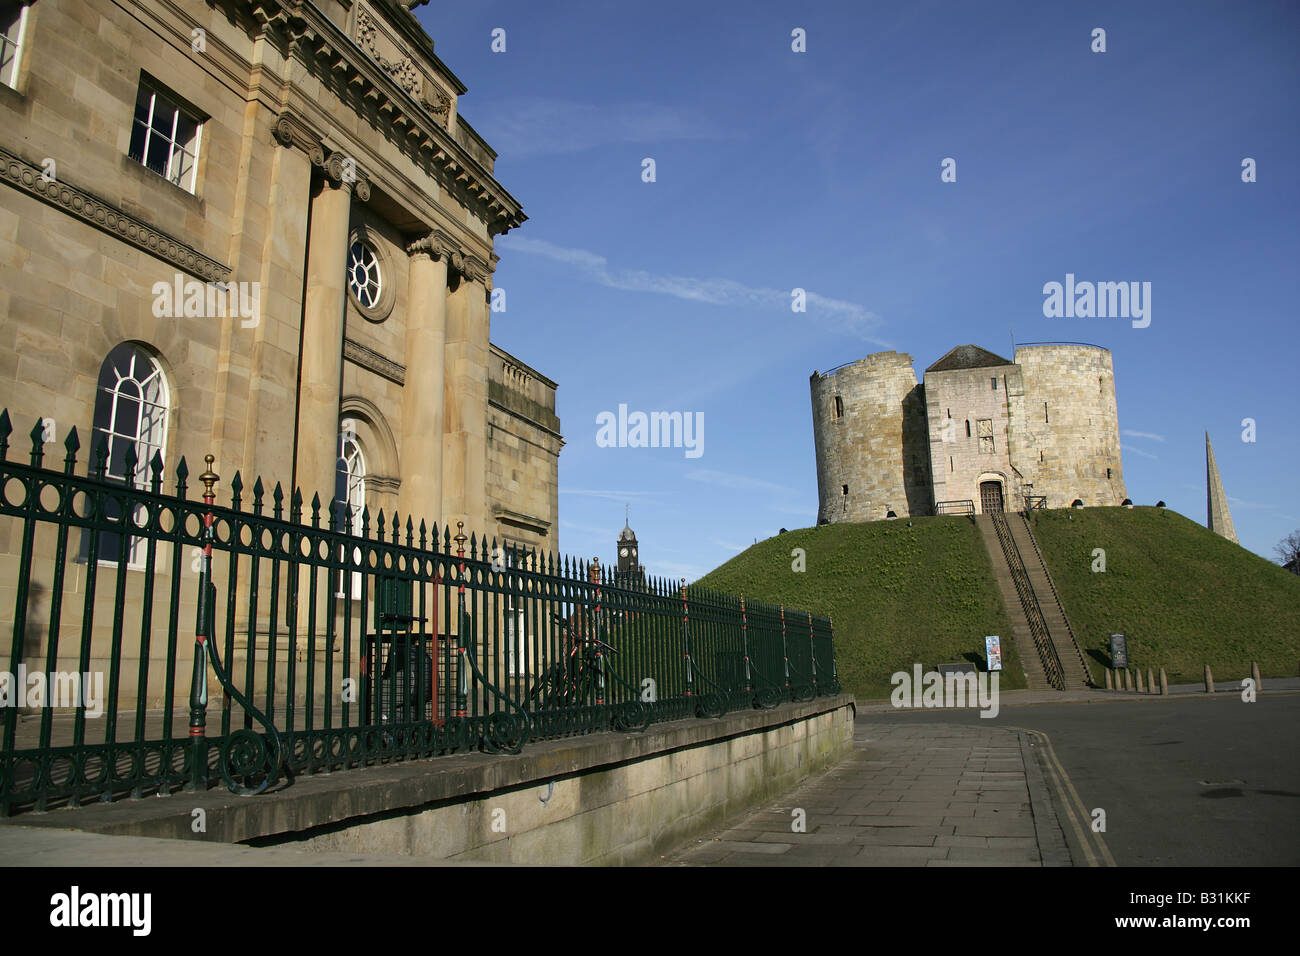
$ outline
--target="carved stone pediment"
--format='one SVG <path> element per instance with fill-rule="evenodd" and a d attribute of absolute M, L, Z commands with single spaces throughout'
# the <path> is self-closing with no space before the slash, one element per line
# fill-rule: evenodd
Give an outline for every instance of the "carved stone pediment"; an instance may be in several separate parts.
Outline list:
<path fill-rule="evenodd" d="M 398 42 L 382 28 L 379 17 L 363 6 L 357 12 L 355 40 L 360 47 L 368 53 L 395 82 L 414 97 L 419 99 L 423 89 L 423 76 Z"/>
<path fill-rule="evenodd" d="M 354 38 L 358 46 L 368 54 L 392 80 L 445 126 L 450 116 L 451 97 L 426 76 L 397 37 L 388 30 L 379 15 L 366 7 L 358 7 Z"/>

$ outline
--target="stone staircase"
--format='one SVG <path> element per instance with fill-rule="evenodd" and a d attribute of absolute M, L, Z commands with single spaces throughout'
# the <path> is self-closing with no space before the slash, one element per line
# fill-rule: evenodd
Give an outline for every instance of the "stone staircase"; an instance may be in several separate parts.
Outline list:
<path fill-rule="evenodd" d="M 1046 624 L 1063 666 L 1068 690 L 1096 686 L 1068 619 L 1056 588 L 1033 533 L 1028 517 L 1024 513 L 1007 514 L 1007 523 L 1023 561 Z"/>
<path fill-rule="evenodd" d="M 1023 515 L 981 515 L 976 518 L 994 569 L 995 579 L 1011 622 L 1012 638 L 1023 666 L 1029 689 L 1080 689 L 1093 685 L 1054 586 L 1028 524 Z"/>

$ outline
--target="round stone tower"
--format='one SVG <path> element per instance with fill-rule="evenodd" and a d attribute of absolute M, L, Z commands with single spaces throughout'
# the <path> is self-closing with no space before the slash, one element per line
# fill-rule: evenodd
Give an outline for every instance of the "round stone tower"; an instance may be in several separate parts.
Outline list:
<path fill-rule="evenodd" d="M 1014 361 L 1022 369 L 1024 413 L 1021 426 L 1012 438 L 1012 459 L 1026 482 L 1033 487 L 1025 493 L 1047 496 L 1047 508 L 1069 507 L 1077 498 L 1087 505 L 1119 505 L 1127 497 L 1123 478 L 1114 374 L 1111 351 L 1096 346 L 1073 343 L 1052 343 L 1017 346 Z"/>
<path fill-rule="evenodd" d="M 929 482 L 929 452 L 923 393 L 916 379 L 910 355 L 892 351 L 872 355 L 824 374 L 814 371 L 810 380 L 819 497 L 818 524 L 848 521 L 864 521 L 928 513 L 931 505 Z"/>

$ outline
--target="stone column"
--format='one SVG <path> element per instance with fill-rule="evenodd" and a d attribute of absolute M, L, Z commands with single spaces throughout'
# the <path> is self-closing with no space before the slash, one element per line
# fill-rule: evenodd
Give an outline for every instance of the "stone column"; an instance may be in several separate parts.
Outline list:
<path fill-rule="evenodd" d="M 333 498 L 337 463 L 346 285 L 346 272 L 351 202 L 354 189 L 364 201 L 370 191 L 365 181 L 343 175 L 342 157 L 333 153 L 325 163 L 326 178 L 312 202 L 301 345 L 295 483 L 302 491 L 306 514 L 314 493 L 320 493 L 323 507 Z"/>
<path fill-rule="evenodd" d="M 453 291 L 448 295 L 445 355 L 443 497 L 445 519 L 453 525 L 459 519 L 480 539 L 485 532 L 489 533 L 486 491 L 487 425 L 487 375 L 489 351 L 489 317 L 486 286 L 486 266 L 473 258 L 453 252 L 450 265 L 457 273 Z"/>
<path fill-rule="evenodd" d="M 444 379 L 446 328 L 447 262 L 451 246 L 437 231 L 408 244 L 409 264 L 405 362 L 407 370 L 403 388 L 402 433 L 400 454 L 401 480 L 398 503 L 403 526 L 408 515 L 417 529 L 422 518 L 430 526 L 443 527 L 443 485 Z"/>
<path fill-rule="evenodd" d="M 352 194 L 363 202 L 369 198 L 369 184 L 336 152 L 322 162 L 324 177 L 312 201 L 307 253 L 306 284 L 301 327 L 298 407 L 293 485 L 301 490 L 303 498 L 302 521 L 310 522 L 313 495 L 321 495 L 321 526 L 326 528 L 335 490 L 339 447 L 342 359 L 346 301 L 346 271 Z M 329 593 L 336 587 L 333 577 L 305 563 L 299 567 L 296 632 L 299 659 L 305 658 L 307 625 L 314 615 L 317 636 L 325 633 Z M 317 580 L 317 606 L 310 608 L 310 586 L 313 575 Z"/>

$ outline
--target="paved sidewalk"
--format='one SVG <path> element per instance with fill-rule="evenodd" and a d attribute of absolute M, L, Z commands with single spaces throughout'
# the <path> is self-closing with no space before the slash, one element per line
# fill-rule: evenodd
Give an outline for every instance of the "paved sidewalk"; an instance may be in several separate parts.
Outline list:
<path fill-rule="evenodd" d="M 1016 730 L 942 725 L 888 726 L 859 722 L 853 753 L 830 771 L 723 830 L 712 833 L 665 858 L 664 865 L 783 866 L 1020 866 L 1069 865 L 1068 853 L 1045 785 L 1029 753 L 1029 741 Z M 797 809 L 805 812 L 804 831 L 796 833 Z"/>

